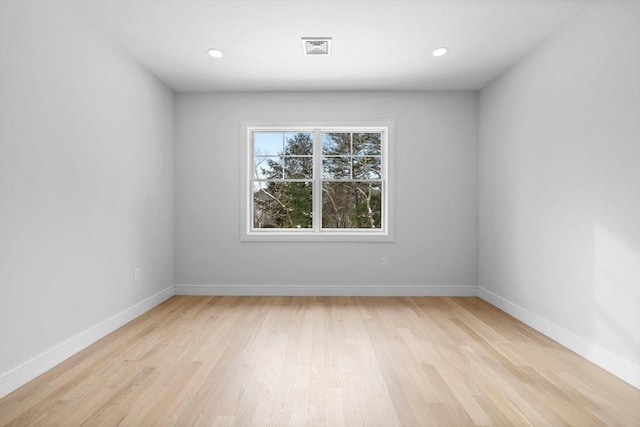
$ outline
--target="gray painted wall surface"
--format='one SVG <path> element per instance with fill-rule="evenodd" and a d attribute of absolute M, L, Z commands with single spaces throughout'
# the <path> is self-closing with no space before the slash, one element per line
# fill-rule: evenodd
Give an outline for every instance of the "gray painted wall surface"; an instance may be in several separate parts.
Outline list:
<path fill-rule="evenodd" d="M 0 2 L 0 348 L 0 375 L 50 349 L 173 284 L 173 94 L 166 87 L 56 2 Z M 132 284 L 133 267 L 141 268 L 142 280 Z"/>
<path fill-rule="evenodd" d="M 476 107 L 477 94 L 473 92 L 411 93 L 316 92 L 310 93 L 251 93 L 177 94 L 176 110 L 176 284 L 257 285 L 297 285 L 311 287 L 321 285 L 476 285 L 477 187 Z M 396 240 L 392 243 L 297 242 L 289 243 L 240 242 L 240 143 L 240 123 L 244 121 L 295 121 L 376 120 L 395 120 L 395 191 Z M 389 268 L 380 268 L 381 256 L 388 256 Z"/>
<path fill-rule="evenodd" d="M 580 337 L 590 344 L 582 353 L 595 354 L 603 349 L 628 363 L 636 384 L 640 384 L 640 49 L 639 3 L 603 2 L 588 10 L 571 24 L 482 91 L 480 98 L 480 214 L 479 283 L 481 287 Z"/>

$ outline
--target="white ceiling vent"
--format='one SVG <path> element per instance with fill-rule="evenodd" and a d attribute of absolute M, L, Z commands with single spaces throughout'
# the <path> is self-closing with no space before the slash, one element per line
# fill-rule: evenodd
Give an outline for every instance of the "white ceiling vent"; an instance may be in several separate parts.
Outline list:
<path fill-rule="evenodd" d="M 332 39 L 331 37 L 302 37 L 303 51 L 305 56 L 328 55 L 330 54 L 331 43 Z"/>

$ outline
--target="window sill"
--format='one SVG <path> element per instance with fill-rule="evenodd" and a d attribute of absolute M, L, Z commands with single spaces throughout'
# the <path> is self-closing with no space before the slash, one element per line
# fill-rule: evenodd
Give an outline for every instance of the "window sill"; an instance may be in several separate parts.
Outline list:
<path fill-rule="evenodd" d="M 239 239 L 244 242 L 394 242 L 394 237 L 388 233 L 384 232 L 323 232 L 319 233 L 315 232 L 294 231 L 288 232 L 284 231 L 272 232 L 265 232 L 260 231 L 256 232 L 246 233 Z"/>

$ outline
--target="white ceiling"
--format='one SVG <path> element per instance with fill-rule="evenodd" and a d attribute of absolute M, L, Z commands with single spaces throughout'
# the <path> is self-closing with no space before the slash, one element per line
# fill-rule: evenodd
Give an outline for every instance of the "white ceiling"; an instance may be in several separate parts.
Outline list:
<path fill-rule="evenodd" d="M 593 0 L 529 0 L 331 1 L 291 0 L 287 1 L 143 0 L 86 0 L 73 3 L 85 20 L 103 31 L 140 63 L 176 91 L 269 91 L 292 90 L 472 90 L 481 88 L 587 7 Z M 330 57 L 303 56 L 301 37 L 333 37 L 332 50 Z M 449 54 L 438 59 L 430 53 L 439 46 L 449 46 Z M 205 52 L 213 46 L 224 52 L 223 58 L 215 60 Z"/>

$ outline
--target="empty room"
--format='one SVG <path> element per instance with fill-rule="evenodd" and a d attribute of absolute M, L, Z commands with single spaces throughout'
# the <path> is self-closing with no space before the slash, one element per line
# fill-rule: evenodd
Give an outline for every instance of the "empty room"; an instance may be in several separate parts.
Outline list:
<path fill-rule="evenodd" d="M 0 0 L 0 426 L 640 426 L 640 2 L 633 0 L 289 0 Z"/>

